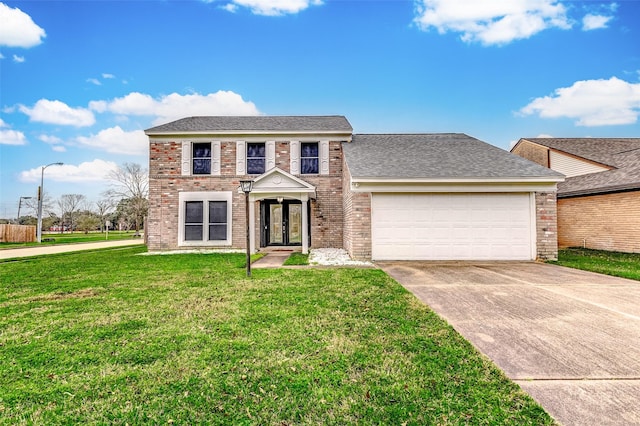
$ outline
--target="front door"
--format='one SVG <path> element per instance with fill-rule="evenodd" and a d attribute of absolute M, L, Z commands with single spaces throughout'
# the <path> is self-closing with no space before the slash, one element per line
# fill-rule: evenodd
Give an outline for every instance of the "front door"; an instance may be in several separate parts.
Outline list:
<path fill-rule="evenodd" d="M 261 243 L 262 246 L 281 246 L 301 245 L 302 241 L 302 204 L 298 201 L 284 201 L 280 204 L 275 200 L 265 200 L 261 205 L 261 224 L 262 222 Z"/>

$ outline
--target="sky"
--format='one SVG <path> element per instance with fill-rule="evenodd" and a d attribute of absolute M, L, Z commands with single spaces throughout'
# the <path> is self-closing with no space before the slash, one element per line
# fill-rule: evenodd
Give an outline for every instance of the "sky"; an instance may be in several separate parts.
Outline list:
<path fill-rule="evenodd" d="M 45 194 L 54 200 L 65 194 L 83 194 L 91 202 L 99 201 L 108 186 L 107 173 L 125 162 L 148 165 L 148 141 L 144 129 L 191 115 L 345 115 L 357 133 L 461 132 L 507 150 L 521 137 L 640 137 L 640 1 L 476 0 L 201 0 L 40 1 L 0 1 L 0 218 L 16 218 L 20 196 L 36 196 L 44 165 L 62 161 L 64 165 L 47 167 L 44 173 Z"/>

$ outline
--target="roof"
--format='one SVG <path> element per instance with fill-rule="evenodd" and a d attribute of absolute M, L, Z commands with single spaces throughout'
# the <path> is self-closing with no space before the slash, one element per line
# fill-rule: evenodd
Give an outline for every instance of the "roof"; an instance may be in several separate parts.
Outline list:
<path fill-rule="evenodd" d="M 352 127 L 344 116 L 195 116 L 181 119 L 145 130 L 146 135 L 191 134 L 201 134 L 230 133 L 234 134 L 251 133 L 352 133 Z"/>
<path fill-rule="evenodd" d="M 563 175 L 518 156 L 464 134 L 456 133 L 443 133 L 441 134 L 357 134 L 353 136 L 353 143 L 343 144 L 344 153 L 352 177 L 357 178 L 398 179 L 456 179 L 460 178 L 479 179 L 503 179 L 524 180 L 540 178 L 556 181 L 562 180 Z"/>
<path fill-rule="evenodd" d="M 613 167 L 611 170 L 577 176 L 569 178 L 564 182 L 558 185 L 558 197 L 567 197 L 630 190 L 640 189 L 640 138 L 523 138 L 526 140 L 552 149 L 561 152 Z"/>

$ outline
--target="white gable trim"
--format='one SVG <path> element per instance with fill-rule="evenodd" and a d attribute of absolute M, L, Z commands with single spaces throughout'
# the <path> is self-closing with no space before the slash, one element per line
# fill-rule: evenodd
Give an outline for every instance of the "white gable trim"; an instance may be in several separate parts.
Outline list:
<path fill-rule="evenodd" d="M 316 188 L 312 185 L 278 168 L 272 168 L 272 169 L 254 179 L 254 184 L 251 196 L 256 199 L 265 198 L 266 195 L 279 195 L 286 196 L 287 194 L 293 198 L 300 199 L 303 193 L 307 197 L 315 198 L 315 194 Z"/>

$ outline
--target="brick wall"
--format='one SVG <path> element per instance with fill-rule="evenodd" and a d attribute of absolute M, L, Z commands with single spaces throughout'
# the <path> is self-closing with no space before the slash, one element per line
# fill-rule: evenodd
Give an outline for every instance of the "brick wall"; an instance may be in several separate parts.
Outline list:
<path fill-rule="evenodd" d="M 513 150 L 512 153 L 513 153 L 527 159 L 543 166 L 549 168 L 549 159 L 548 148 L 533 143 L 525 140 L 521 140 Z"/>
<path fill-rule="evenodd" d="M 350 176 L 346 161 L 343 161 L 343 189 L 344 231 L 343 246 L 352 258 L 360 260 L 370 260 L 372 251 L 371 240 L 371 197 L 369 193 L 359 193 L 351 191 L 350 186 Z"/>
<path fill-rule="evenodd" d="M 150 146 L 149 180 L 150 206 L 147 227 L 149 250 L 166 250 L 178 248 L 178 192 L 213 191 L 233 191 L 232 216 L 232 247 L 245 248 L 246 244 L 245 199 L 243 194 L 237 192 L 239 180 L 247 176 L 236 176 L 236 145 L 233 141 L 221 143 L 221 176 L 181 176 L 181 156 L 182 140 L 166 142 L 152 140 Z M 330 142 L 329 165 L 329 175 L 297 176 L 316 187 L 317 199 L 310 200 L 311 212 L 309 219 L 311 227 L 311 248 L 327 247 L 340 248 L 343 242 L 342 167 L 342 147 L 340 142 Z M 279 140 L 276 144 L 276 167 L 289 172 L 290 166 L 289 142 Z M 260 245 L 259 203 L 255 204 L 256 217 L 256 248 Z"/>
<path fill-rule="evenodd" d="M 584 247 L 603 250 L 640 253 L 640 191 L 631 191 L 616 193 L 568 198 L 562 198 L 558 200 L 558 213 L 559 243 L 560 247 Z"/>
<path fill-rule="evenodd" d="M 547 193 L 535 193 L 536 217 L 537 256 L 541 260 L 557 260 L 558 252 L 558 221 L 556 197 L 556 192 L 551 192 Z"/>

